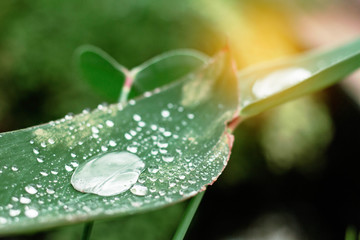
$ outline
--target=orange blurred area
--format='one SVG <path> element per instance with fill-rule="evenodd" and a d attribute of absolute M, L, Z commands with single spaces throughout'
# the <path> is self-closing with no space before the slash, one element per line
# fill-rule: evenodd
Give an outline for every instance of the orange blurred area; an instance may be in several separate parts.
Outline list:
<path fill-rule="evenodd" d="M 280 57 L 291 55 L 299 51 L 299 48 L 284 10 L 270 3 L 261 2 L 257 1 L 253 2 L 230 2 L 230 4 L 225 4 L 221 1 L 212 1 L 202 5 L 203 10 L 213 25 L 226 39 L 229 43 L 233 51 L 236 60 L 240 68 L 244 67 L 264 61 Z M 201 3 L 206 2 L 201 0 Z"/>

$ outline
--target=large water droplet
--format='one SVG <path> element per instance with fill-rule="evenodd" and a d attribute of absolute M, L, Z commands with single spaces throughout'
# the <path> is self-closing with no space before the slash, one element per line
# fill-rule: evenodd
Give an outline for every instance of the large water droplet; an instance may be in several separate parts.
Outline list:
<path fill-rule="evenodd" d="M 103 196 L 111 196 L 119 194 L 128 190 L 136 183 L 140 174 L 143 170 L 145 166 L 144 162 L 136 155 L 128 152 L 111 152 L 106 154 L 92 158 L 90 161 L 80 165 L 75 171 L 71 179 L 71 183 L 75 189 L 81 192 L 97 194 Z"/>
<path fill-rule="evenodd" d="M 284 89 L 288 88 L 297 84 L 311 76 L 311 72 L 307 70 L 302 68 L 293 67 L 291 68 L 283 69 L 273 72 L 265 77 L 261 79 L 256 81 L 252 88 L 254 95 L 259 98 L 264 98 L 274 94 Z"/>

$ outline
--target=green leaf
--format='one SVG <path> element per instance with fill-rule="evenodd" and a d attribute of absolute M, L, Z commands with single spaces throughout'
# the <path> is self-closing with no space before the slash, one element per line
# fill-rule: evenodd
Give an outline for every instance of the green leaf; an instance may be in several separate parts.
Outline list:
<path fill-rule="evenodd" d="M 0 235 L 38 230 L 77 222 L 130 214 L 158 208 L 184 200 L 202 191 L 218 177 L 226 165 L 233 138 L 228 132 L 226 123 L 232 119 L 237 109 L 237 81 L 232 69 L 228 54 L 222 53 L 219 57 L 199 71 L 185 78 L 137 100 L 132 100 L 127 104 L 116 104 L 108 106 L 102 106 L 90 113 L 85 112 L 73 117 L 69 116 L 51 123 L 13 132 L 2 134 L 0 138 L 0 170 Z M 96 159 L 107 158 L 112 153 L 127 152 L 137 156 L 145 165 L 135 185 L 141 185 L 144 195 L 131 190 L 112 196 L 104 196 L 76 191 L 71 184 L 71 178 L 75 168 Z M 104 164 L 91 169 L 93 173 L 100 174 L 112 167 Z M 118 181 L 110 175 L 104 184 L 109 180 Z M 86 183 L 91 184 L 92 179 L 85 178 Z M 104 186 L 99 184 L 100 189 Z"/>
<path fill-rule="evenodd" d="M 164 86 L 164 85 L 181 78 L 192 72 L 202 66 L 206 62 L 208 61 L 209 57 L 201 53 L 194 50 L 182 49 L 168 52 L 160 55 L 153 58 L 141 65 L 131 70 L 131 72 L 134 77 L 134 82 L 130 91 L 129 98 L 135 97 L 147 91 L 150 91 L 158 87 Z"/>
<path fill-rule="evenodd" d="M 81 72 L 84 77 L 88 82 L 90 86 L 100 94 L 108 101 L 112 102 L 116 102 L 119 97 L 122 88 L 125 82 L 126 77 L 127 69 L 118 63 L 110 56 L 105 52 L 100 49 L 93 46 L 85 45 L 76 50 L 76 58 Z"/>
<path fill-rule="evenodd" d="M 244 117 L 248 117 L 259 113 L 272 107 L 309 93 L 323 89 L 335 83 L 353 71 L 360 67 L 360 39 L 335 49 L 327 51 L 318 51 L 309 53 L 296 57 L 275 61 L 254 66 L 238 72 L 238 77 L 240 93 L 240 115 Z"/>
<path fill-rule="evenodd" d="M 124 102 L 128 98 L 133 98 L 143 93 L 177 80 L 202 66 L 209 58 L 206 55 L 194 50 L 185 49 L 170 51 L 155 57 L 130 71 L 125 68 L 104 52 L 96 47 L 88 46 L 83 46 L 78 51 L 77 57 L 79 66 L 84 77 L 94 89 L 106 97 L 108 101 L 113 102 L 117 101 L 121 95 L 120 101 Z M 125 85 L 120 95 L 120 90 L 125 83 Z"/>

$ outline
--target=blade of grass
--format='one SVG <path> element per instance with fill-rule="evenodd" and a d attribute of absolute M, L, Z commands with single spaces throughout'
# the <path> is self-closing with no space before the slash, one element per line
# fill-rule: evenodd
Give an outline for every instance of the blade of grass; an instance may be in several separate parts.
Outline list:
<path fill-rule="evenodd" d="M 345 233 L 345 240 L 354 240 L 358 239 L 356 237 L 357 234 L 356 233 L 356 228 L 355 230 L 354 226 L 348 226 Z"/>
<path fill-rule="evenodd" d="M 173 240 L 180 240 L 184 239 L 186 233 L 197 210 L 198 206 L 199 206 L 205 192 L 205 190 L 197 195 L 192 199 L 191 200 L 185 212 L 184 216 L 181 221 L 174 235 Z"/>
<path fill-rule="evenodd" d="M 82 240 L 89 240 L 91 235 L 92 230 L 94 223 L 94 221 L 90 221 L 92 222 L 85 223 L 82 236 Z"/>

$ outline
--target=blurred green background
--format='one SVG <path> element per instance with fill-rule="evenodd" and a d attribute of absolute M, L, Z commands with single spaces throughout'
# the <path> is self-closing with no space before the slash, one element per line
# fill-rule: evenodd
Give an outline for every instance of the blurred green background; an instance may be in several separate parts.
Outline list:
<path fill-rule="evenodd" d="M 295 54 L 314 47 L 337 44 L 360 34 L 360 3 L 356 1 L 287 1 L 283 0 L 263 1 L 208 0 L 190 1 L 111 0 L 95 1 L 66 0 L 60 1 L 32 0 L 0 0 L 0 132 L 31 126 L 59 118 L 70 112 L 78 113 L 85 108 L 93 108 L 104 100 L 84 82 L 76 69 L 73 56 L 76 48 L 84 44 L 92 44 L 106 51 L 123 65 L 131 68 L 152 57 L 172 49 L 192 48 L 212 56 L 227 44 L 231 47 L 239 69 L 263 61 Z M 339 86 L 316 95 L 303 98 L 283 105 L 245 122 L 235 132 L 236 140 L 229 165 L 218 182 L 208 190 L 187 239 L 277 239 L 281 240 L 314 239 L 343 239 L 347 226 L 360 227 L 358 161 L 359 151 L 357 146 L 360 136 L 358 123 L 360 118 L 358 103 L 353 102 Z M 170 239 L 187 203 L 150 213 L 140 218 L 132 217 L 95 224 L 93 239 Z M 33 235 L 14 237 L 9 239 L 80 239 L 82 224 Z"/>

